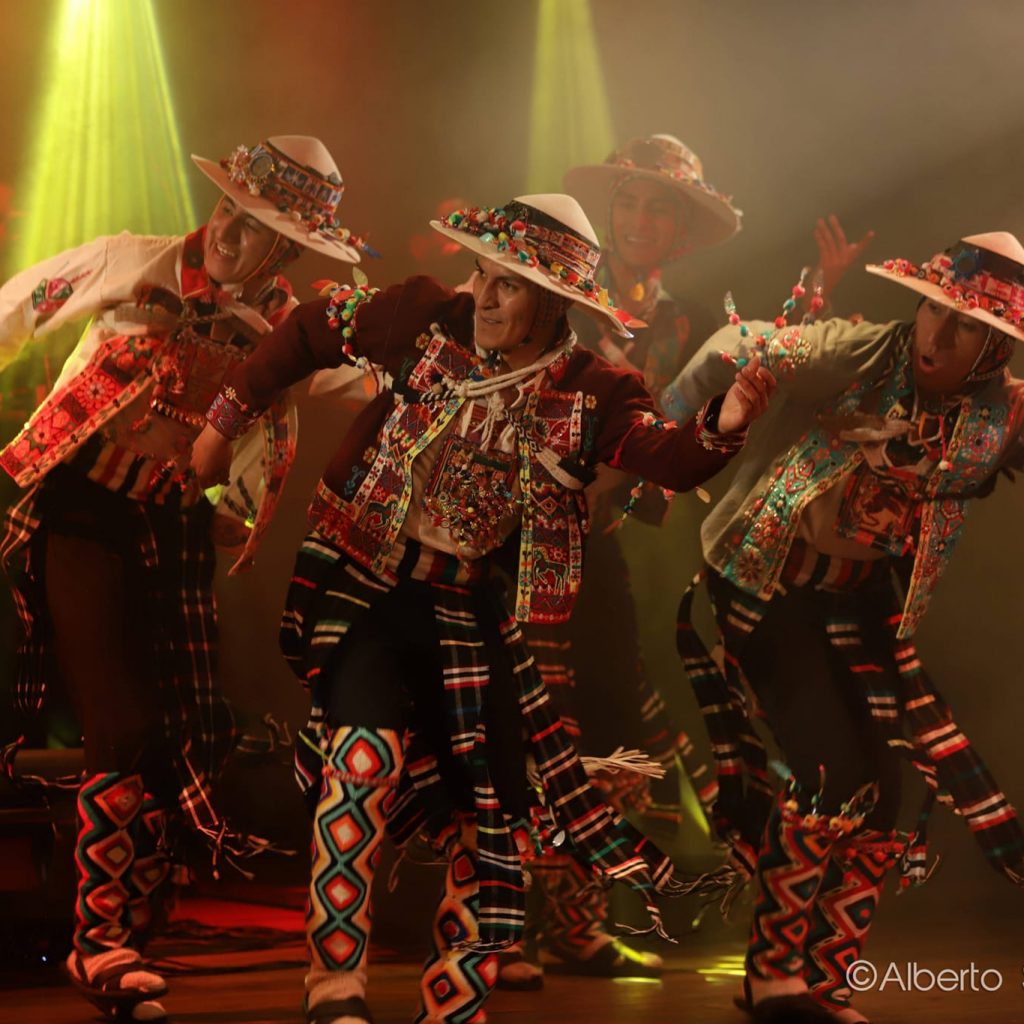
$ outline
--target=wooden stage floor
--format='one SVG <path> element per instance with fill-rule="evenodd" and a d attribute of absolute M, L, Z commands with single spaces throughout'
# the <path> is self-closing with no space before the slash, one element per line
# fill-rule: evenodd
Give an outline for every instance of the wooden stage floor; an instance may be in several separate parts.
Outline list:
<path fill-rule="evenodd" d="M 248 904 L 204 900 L 184 902 L 170 933 L 150 949 L 166 972 L 172 989 L 164 1001 L 175 1024 L 299 1024 L 304 951 L 301 939 L 301 916 L 298 911 Z M 743 943 L 739 927 L 726 928 L 716 922 L 674 947 L 654 946 L 667 955 L 668 969 L 660 981 L 585 979 L 563 975 L 550 966 L 542 993 L 495 993 L 487 1006 L 491 1024 L 640 1024 L 741 1024 L 748 1019 L 731 1004 L 737 990 Z M 1024 1024 L 1024 933 L 1019 912 L 974 920 L 966 927 L 962 920 L 917 919 L 895 900 L 884 930 L 879 925 L 869 954 L 880 967 L 912 961 L 937 971 L 943 968 L 998 970 L 1003 982 L 998 992 L 971 991 L 968 977 L 963 992 L 906 992 L 897 987 L 860 996 L 857 1004 L 878 1024 Z M 79 1024 L 98 1019 L 53 969 L 43 967 L 0 976 L 0 1023 Z M 414 959 L 381 950 L 372 969 L 369 997 L 378 1024 L 408 1024 L 414 1017 L 419 970 Z M 985 980 L 991 988 L 996 978 L 990 973 Z"/>

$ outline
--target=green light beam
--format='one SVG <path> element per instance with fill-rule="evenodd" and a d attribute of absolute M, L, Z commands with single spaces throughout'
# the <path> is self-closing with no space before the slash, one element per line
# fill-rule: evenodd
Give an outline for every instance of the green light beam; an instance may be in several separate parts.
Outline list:
<path fill-rule="evenodd" d="M 577 164 L 601 161 L 614 148 L 615 136 L 589 0 L 539 0 L 537 23 L 526 191 L 531 193 L 559 191 L 565 170 Z"/>
<path fill-rule="evenodd" d="M 33 141 L 15 193 L 23 213 L 21 236 L 11 248 L 9 273 L 100 235 L 127 230 L 142 234 L 180 234 L 195 227 L 196 217 L 186 177 L 186 161 L 178 136 L 166 67 L 159 38 L 153 0 L 66 0 L 60 5 L 44 61 L 47 77 L 34 123 Z"/>

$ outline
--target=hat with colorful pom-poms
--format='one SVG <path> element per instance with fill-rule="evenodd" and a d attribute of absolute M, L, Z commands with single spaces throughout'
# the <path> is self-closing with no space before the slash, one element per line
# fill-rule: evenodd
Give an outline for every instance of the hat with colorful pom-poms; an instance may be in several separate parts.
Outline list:
<path fill-rule="evenodd" d="M 1007 232 L 991 232 L 965 237 L 958 243 L 917 266 L 906 259 L 893 259 L 865 266 L 869 273 L 884 277 L 1017 339 L 1024 341 L 1024 247 L 1015 236 Z"/>
<path fill-rule="evenodd" d="M 455 211 L 443 220 L 431 220 L 432 227 L 477 255 L 493 260 L 529 281 L 579 305 L 583 309 L 607 320 L 618 334 L 630 338 L 629 327 L 642 327 L 646 325 L 611 303 L 607 291 L 596 282 L 594 277 L 601 253 L 594 229 L 578 202 L 573 197 L 562 194 L 537 194 L 518 197 L 500 207 L 473 207 Z"/>
<path fill-rule="evenodd" d="M 224 193 L 262 223 L 299 244 L 331 257 L 351 263 L 359 263 L 361 254 L 380 256 L 364 239 L 341 226 L 337 219 L 337 211 L 344 189 L 340 171 L 326 146 L 316 137 L 288 135 L 269 138 L 252 147 L 240 145 L 226 158 L 217 163 L 193 154 L 192 160 Z"/>

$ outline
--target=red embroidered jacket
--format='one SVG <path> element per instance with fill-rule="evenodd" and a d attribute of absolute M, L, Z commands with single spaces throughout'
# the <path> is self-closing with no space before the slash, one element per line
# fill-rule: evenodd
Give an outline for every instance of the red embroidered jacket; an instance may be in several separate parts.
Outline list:
<path fill-rule="evenodd" d="M 451 388 L 438 398 L 438 382 L 457 382 L 484 373 L 473 345 L 473 300 L 427 277 L 413 277 L 361 303 L 347 325 L 353 329 L 347 338 L 328 324 L 328 299 L 302 305 L 245 360 L 230 372 L 208 418 L 224 435 L 237 436 L 285 388 L 318 369 L 365 358 L 384 377 L 385 389 L 358 417 L 326 469 L 309 511 L 310 525 L 344 549 L 358 563 L 381 577 L 407 514 L 412 491 L 411 463 L 456 416 L 466 400 Z M 523 501 L 516 613 L 520 620 L 558 622 L 568 619 L 581 579 L 583 538 L 589 525 L 583 490 L 566 484 L 566 476 L 586 478 L 588 468 L 602 462 L 635 474 L 673 491 L 689 490 L 720 470 L 731 456 L 704 448 L 697 440 L 694 420 L 672 430 L 656 419 L 656 406 L 638 374 L 616 368 L 580 346 L 550 365 L 542 386 L 532 391 L 516 420 Z M 568 473 L 550 468 L 552 451 Z"/>

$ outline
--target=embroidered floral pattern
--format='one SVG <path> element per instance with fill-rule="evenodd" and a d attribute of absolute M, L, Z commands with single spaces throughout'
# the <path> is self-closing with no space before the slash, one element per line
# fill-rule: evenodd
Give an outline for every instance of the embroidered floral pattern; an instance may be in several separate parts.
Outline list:
<path fill-rule="evenodd" d="M 767 343 L 766 352 L 768 364 L 780 377 L 791 378 L 799 367 L 810 360 L 812 346 L 804 337 L 800 326 L 794 326 L 771 338 Z"/>
<path fill-rule="evenodd" d="M 71 280 L 59 277 L 48 279 L 42 279 L 31 294 L 32 307 L 36 317 L 37 326 L 51 318 L 73 296 L 73 284 L 87 276 L 84 272 Z"/>
<path fill-rule="evenodd" d="M 38 481 L 55 465 L 63 460 L 147 386 L 146 369 L 163 343 L 153 338 L 133 338 L 130 345 L 122 345 L 123 339 L 115 337 L 102 345 L 90 365 L 44 403 L 19 435 L 10 442 L 0 455 L 0 463 L 20 487 L 26 487 Z"/>

